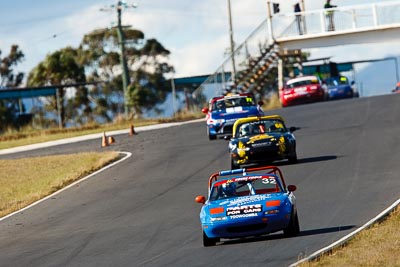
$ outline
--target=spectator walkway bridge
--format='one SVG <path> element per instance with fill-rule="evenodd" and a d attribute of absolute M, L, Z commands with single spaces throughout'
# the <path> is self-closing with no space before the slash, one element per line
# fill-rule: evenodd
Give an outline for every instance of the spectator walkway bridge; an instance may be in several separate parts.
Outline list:
<path fill-rule="evenodd" d="M 274 66 L 281 70 L 281 55 L 286 51 L 292 50 L 329 47 L 343 45 L 371 43 L 384 43 L 394 41 L 400 41 L 400 1 L 390 1 L 359 5 L 338 7 L 331 9 L 310 10 L 298 13 L 284 13 L 270 14 L 248 37 L 242 44 L 235 48 L 234 53 L 229 56 L 214 73 L 207 78 L 195 91 L 193 95 L 202 94 L 208 98 L 223 93 L 228 84 L 232 83 L 248 91 L 256 83 L 263 86 L 267 74 Z M 329 22 L 328 11 L 332 11 L 334 30 L 329 30 Z M 280 86 L 282 85 L 282 74 L 280 70 L 279 76 Z"/>

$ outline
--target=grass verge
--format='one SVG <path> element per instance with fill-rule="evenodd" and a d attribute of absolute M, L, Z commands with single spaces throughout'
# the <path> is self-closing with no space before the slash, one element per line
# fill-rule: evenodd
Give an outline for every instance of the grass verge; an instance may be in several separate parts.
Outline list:
<path fill-rule="evenodd" d="M 38 200 L 60 189 L 116 160 L 121 156 L 116 152 L 102 152 L 100 153 L 90 152 L 86 153 L 27 158 L 8 160 L 0 160 L 0 168 L 1 172 L 0 181 L 0 217 L 1 217 L 25 207 Z"/>
<path fill-rule="evenodd" d="M 302 267 L 315 267 L 319 266 L 336 267 L 346 266 L 359 267 L 390 266 L 400 266 L 400 207 L 397 207 L 391 214 L 382 221 L 359 233 L 346 244 L 328 253 L 313 261 L 308 262 L 298 265 Z"/>

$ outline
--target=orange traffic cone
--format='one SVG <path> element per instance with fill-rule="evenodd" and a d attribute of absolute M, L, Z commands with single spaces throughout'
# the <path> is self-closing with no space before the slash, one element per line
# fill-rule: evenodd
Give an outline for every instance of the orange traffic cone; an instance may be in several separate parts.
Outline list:
<path fill-rule="evenodd" d="M 115 140 L 113 136 L 109 136 L 108 139 L 108 143 L 111 144 L 115 143 Z"/>
<path fill-rule="evenodd" d="M 107 137 L 105 133 L 106 132 L 103 132 L 102 143 L 102 147 L 105 147 L 109 145 L 108 142 Z"/>
<path fill-rule="evenodd" d="M 133 124 L 130 126 L 130 130 L 129 135 L 131 136 L 136 134 L 136 132 L 135 132 Z"/>

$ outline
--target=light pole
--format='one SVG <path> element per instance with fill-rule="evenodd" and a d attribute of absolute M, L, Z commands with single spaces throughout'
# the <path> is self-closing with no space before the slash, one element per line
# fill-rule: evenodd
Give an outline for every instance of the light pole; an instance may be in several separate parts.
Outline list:
<path fill-rule="evenodd" d="M 124 96 L 124 115 L 127 120 L 129 114 L 129 110 L 128 99 L 129 97 L 127 88 L 129 83 L 130 83 L 129 72 L 125 55 L 125 37 L 122 28 L 123 28 L 121 20 L 122 12 L 122 8 L 135 8 L 138 6 L 135 4 L 129 5 L 124 1 L 118 1 L 116 5 L 110 5 L 110 8 L 103 8 L 99 11 L 108 11 L 115 8 L 117 11 L 118 23 L 117 28 L 118 40 L 120 48 L 120 57 L 122 72 L 122 84 Z"/>
<path fill-rule="evenodd" d="M 231 7 L 230 0 L 227 0 L 228 4 L 229 23 L 230 42 L 230 47 L 232 66 L 232 71 L 231 78 L 233 83 L 235 84 L 236 82 L 236 74 L 235 57 L 234 53 L 235 49 L 235 46 L 233 38 L 233 29 L 232 24 Z"/>

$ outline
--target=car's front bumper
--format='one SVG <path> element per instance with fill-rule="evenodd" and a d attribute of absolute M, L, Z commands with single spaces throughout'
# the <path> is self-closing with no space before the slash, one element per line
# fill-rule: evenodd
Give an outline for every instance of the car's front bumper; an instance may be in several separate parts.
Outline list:
<path fill-rule="evenodd" d="M 329 99 L 336 99 L 349 98 L 353 97 L 353 92 L 350 90 L 340 89 L 337 89 L 329 91 Z"/>
<path fill-rule="evenodd" d="M 244 154 L 245 155 L 241 156 L 240 157 L 238 153 L 231 153 L 231 157 L 234 164 L 237 165 L 242 165 L 256 163 L 260 163 L 286 159 L 288 155 L 286 150 L 282 150 L 278 147 L 280 146 L 272 145 L 271 146 L 267 146 L 262 148 L 255 149 L 251 149 Z"/>
<path fill-rule="evenodd" d="M 288 94 L 283 96 L 283 100 L 284 106 L 287 106 L 301 104 L 311 102 L 322 101 L 324 98 L 325 93 L 321 90 L 317 90 L 317 91 L 308 92 L 304 94 Z"/>
<path fill-rule="evenodd" d="M 207 126 L 209 130 L 209 134 L 217 136 L 228 135 L 232 135 L 233 125 L 235 121 L 227 121 L 229 122 L 213 124 L 208 124 Z"/>
<path fill-rule="evenodd" d="M 266 234 L 275 232 L 281 230 L 285 229 L 288 225 L 290 220 L 290 213 L 281 213 L 277 214 L 272 214 L 254 217 L 245 218 L 227 219 L 227 221 L 209 222 L 201 224 L 204 231 L 209 238 L 234 238 L 250 236 L 254 236 Z"/>

